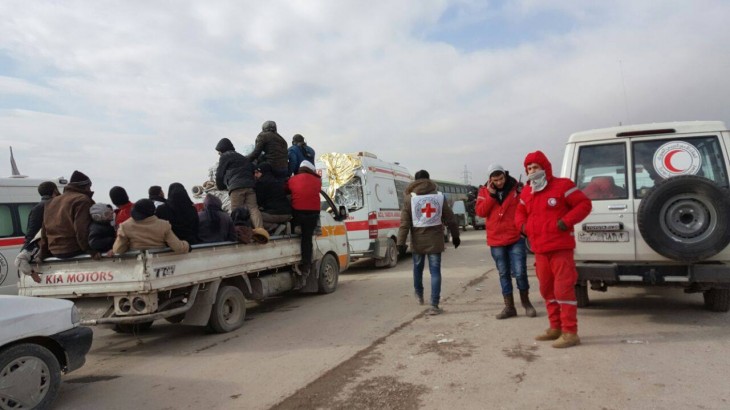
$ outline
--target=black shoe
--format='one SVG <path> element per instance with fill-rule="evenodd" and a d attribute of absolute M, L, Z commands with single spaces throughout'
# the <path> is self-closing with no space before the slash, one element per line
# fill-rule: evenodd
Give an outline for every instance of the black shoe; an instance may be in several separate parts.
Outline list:
<path fill-rule="evenodd" d="M 428 314 L 433 316 L 436 315 L 443 313 L 443 310 L 437 305 L 432 305 L 430 309 L 428 310 Z"/>
<path fill-rule="evenodd" d="M 418 293 L 414 293 L 415 297 L 420 305 L 424 305 L 424 299 L 423 295 L 419 295 Z"/>

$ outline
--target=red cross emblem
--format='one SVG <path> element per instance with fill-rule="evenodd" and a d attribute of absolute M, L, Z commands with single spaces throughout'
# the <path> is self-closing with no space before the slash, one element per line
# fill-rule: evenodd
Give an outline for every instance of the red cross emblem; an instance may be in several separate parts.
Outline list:
<path fill-rule="evenodd" d="M 431 206 L 431 203 L 427 203 L 425 207 L 421 209 L 421 212 L 425 214 L 426 216 L 426 218 L 430 218 L 432 213 L 434 213 L 438 210 Z"/>

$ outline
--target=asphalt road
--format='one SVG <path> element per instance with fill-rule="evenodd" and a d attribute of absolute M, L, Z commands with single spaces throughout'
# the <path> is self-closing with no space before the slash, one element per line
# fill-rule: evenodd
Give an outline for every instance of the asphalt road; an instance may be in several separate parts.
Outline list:
<path fill-rule="evenodd" d="M 411 258 L 402 259 L 396 268 L 383 270 L 362 261 L 340 276 L 339 290 L 330 295 L 288 295 L 249 308 L 246 326 L 230 334 L 210 335 L 197 328 L 159 322 L 141 336 L 119 335 L 106 328 L 95 328 L 95 340 L 85 366 L 64 378 L 56 409 L 199 409 L 390 408 L 394 409 L 575 408 L 617 409 L 630 408 L 730 408 L 726 397 L 729 385 L 724 373 L 730 366 L 730 315 L 703 311 L 700 295 L 684 295 L 680 289 L 632 289 L 612 288 L 606 293 L 590 293 L 595 306 L 578 311 L 582 346 L 564 350 L 552 349 L 548 344 L 533 342 L 532 337 L 547 327 L 544 307 L 534 291 L 538 318 L 519 317 L 498 322 L 493 316 L 502 308 L 498 277 L 484 241 L 484 232 L 471 230 L 463 234 L 462 245 L 457 251 L 449 246 L 443 261 L 443 315 L 428 318 L 412 296 Z M 537 280 L 531 275 L 530 284 L 537 290 Z"/>

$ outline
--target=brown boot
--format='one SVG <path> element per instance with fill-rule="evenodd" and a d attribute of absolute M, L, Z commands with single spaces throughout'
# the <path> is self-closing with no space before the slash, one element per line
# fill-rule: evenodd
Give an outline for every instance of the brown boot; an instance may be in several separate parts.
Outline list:
<path fill-rule="evenodd" d="M 535 340 L 540 341 L 547 341 L 559 339 L 562 333 L 560 329 L 556 329 L 550 328 L 545 331 L 546 332 L 535 337 Z"/>
<path fill-rule="evenodd" d="M 531 303 L 529 299 L 529 291 L 520 291 L 520 297 L 522 305 L 525 310 L 525 312 L 526 316 L 531 317 L 536 317 L 537 314 L 535 309 Z"/>
<path fill-rule="evenodd" d="M 552 345 L 553 348 L 566 348 L 574 346 L 580 344 L 580 339 L 576 333 L 566 333 L 561 334 L 560 338 L 555 341 Z"/>
<path fill-rule="evenodd" d="M 510 295 L 503 296 L 505 305 L 505 308 L 498 314 L 496 316 L 497 319 L 504 319 L 516 316 L 517 312 L 515 307 L 513 294 L 508 294 Z"/>

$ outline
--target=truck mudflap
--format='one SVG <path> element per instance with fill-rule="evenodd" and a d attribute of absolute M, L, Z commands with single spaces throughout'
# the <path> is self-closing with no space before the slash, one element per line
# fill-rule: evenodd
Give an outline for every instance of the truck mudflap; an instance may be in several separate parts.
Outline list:
<path fill-rule="evenodd" d="M 129 316 L 104 317 L 96 319 L 88 319 L 82 320 L 80 324 L 83 326 L 91 326 L 107 324 L 134 324 L 153 321 L 185 313 L 193 307 L 199 290 L 200 284 L 195 284 L 192 289 L 186 303 L 182 306 L 175 308 L 154 313 Z"/>

